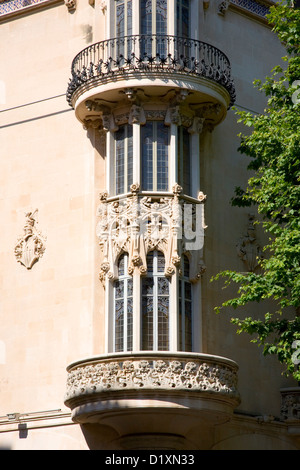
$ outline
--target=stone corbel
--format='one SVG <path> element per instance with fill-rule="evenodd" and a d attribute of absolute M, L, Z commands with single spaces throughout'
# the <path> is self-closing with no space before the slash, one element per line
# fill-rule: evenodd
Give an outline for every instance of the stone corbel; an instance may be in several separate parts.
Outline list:
<path fill-rule="evenodd" d="M 225 13 L 228 10 L 230 2 L 230 0 L 224 0 L 219 3 L 217 9 L 218 7 L 218 14 L 222 15 L 223 17 Z"/>
<path fill-rule="evenodd" d="M 167 110 L 165 118 L 165 125 L 170 126 L 171 124 L 175 124 L 178 126 L 182 125 L 181 124 L 181 120 L 180 109 L 179 105 L 174 105 L 176 106 L 170 106 Z"/>
<path fill-rule="evenodd" d="M 101 130 L 102 126 L 102 119 L 98 118 L 93 116 L 93 117 L 88 118 L 84 119 L 83 123 L 83 127 L 85 130 L 92 129 Z"/>
<path fill-rule="evenodd" d="M 64 0 L 69 12 L 74 12 L 76 10 L 77 4 L 77 0 Z"/>
<path fill-rule="evenodd" d="M 197 117 L 197 116 L 193 118 L 193 122 L 191 126 L 188 128 L 188 132 L 191 134 L 201 134 L 201 132 L 202 132 L 205 119 L 206 118 Z"/>
<path fill-rule="evenodd" d="M 144 110 L 142 106 L 139 106 L 135 104 L 134 103 L 131 107 L 130 113 L 129 116 L 129 121 L 128 119 L 129 124 L 137 124 L 144 125 L 146 122 L 146 118 Z"/>

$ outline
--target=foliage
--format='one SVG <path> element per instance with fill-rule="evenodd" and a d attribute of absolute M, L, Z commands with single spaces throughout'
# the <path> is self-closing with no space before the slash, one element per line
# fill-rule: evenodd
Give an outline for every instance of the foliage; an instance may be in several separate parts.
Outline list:
<path fill-rule="evenodd" d="M 255 272 L 241 273 L 227 270 L 217 274 L 214 279 L 225 278 L 225 287 L 234 283 L 238 288 L 236 297 L 225 302 L 216 311 L 224 307 L 237 308 L 253 302 L 271 301 L 272 311 L 266 312 L 263 319 L 248 317 L 243 319 L 235 318 L 231 320 L 238 328 L 238 333 L 245 332 L 254 336 L 253 342 L 263 345 L 264 354 L 275 354 L 280 362 L 286 366 L 286 372 L 300 382 L 299 360 L 296 360 L 300 344 L 300 222 L 299 217 L 300 195 L 300 86 L 300 11 L 289 4 L 281 4 L 271 7 L 268 21 L 272 24 L 273 30 L 285 46 L 287 54 L 283 59 L 285 68 L 278 66 L 273 69 L 271 77 L 266 77 L 265 82 L 255 81 L 255 85 L 266 95 L 268 105 L 263 114 L 259 115 L 238 111 L 239 121 L 252 130 L 250 135 L 240 135 L 241 142 L 239 151 L 251 159 L 248 167 L 251 173 L 246 189 L 236 188 L 236 194 L 232 201 L 232 205 L 241 206 L 253 205 L 258 209 L 260 223 L 268 239 L 263 258 L 259 262 L 259 270 Z"/>

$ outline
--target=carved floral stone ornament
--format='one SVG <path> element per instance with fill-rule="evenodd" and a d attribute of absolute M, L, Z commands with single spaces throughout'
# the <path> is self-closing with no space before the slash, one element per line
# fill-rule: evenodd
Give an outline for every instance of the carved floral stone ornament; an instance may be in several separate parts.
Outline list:
<path fill-rule="evenodd" d="M 28 212 L 26 215 L 26 221 L 24 227 L 24 232 L 23 236 L 19 238 L 15 247 L 14 251 L 17 261 L 27 268 L 28 270 L 32 268 L 35 263 L 43 256 L 45 249 L 45 237 L 37 230 L 36 225 L 37 221 L 36 218 L 38 210 L 37 209 L 33 212 Z"/>
<path fill-rule="evenodd" d="M 177 353 L 173 358 L 157 355 L 149 357 L 125 357 L 120 360 L 116 357 L 111 359 L 96 360 L 92 363 L 80 365 L 69 370 L 67 382 L 67 390 L 64 401 L 68 405 L 74 398 L 91 394 L 120 392 L 125 389 L 129 391 L 140 390 L 163 390 L 167 391 L 172 390 L 211 393 L 227 396 L 234 400 L 239 401 L 239 395 L 237 389 L 237 368 L 233 365 L 216 361 L 206 360 L 191 354 L 190 357 L 183 357 Z"/>

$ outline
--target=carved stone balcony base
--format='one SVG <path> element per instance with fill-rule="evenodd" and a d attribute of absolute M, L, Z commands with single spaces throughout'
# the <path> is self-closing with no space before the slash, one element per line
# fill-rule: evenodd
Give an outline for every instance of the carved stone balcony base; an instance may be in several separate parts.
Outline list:
<path fill-rule="evenodd" d="M 192 353 L 147 353 L 117 354 L 93 358 L 77 362 L 68 367 L 68 383 L 65 404 L 71 408 L 73 421 L 82 425 L 85 433 L 89 435 L 94 447 L 100 449 L 102 444 L 107 448 L 111 445 L 115 448 L 158 448 L 162 449 L 179 448 L 192 448 L 193 436 L 202 430 L 224 422 L 230 419 L 234 409 L 239 403 L 239 397 L 236 386 L 237 382 L 237 365 L 232 361 L 221 357 Z"/>

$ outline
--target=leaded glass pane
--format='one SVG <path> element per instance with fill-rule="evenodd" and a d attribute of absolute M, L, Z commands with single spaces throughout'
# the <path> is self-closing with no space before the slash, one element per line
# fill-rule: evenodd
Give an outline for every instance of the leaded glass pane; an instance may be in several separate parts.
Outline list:
<path fill-rule="evenodd" d="M 134 298 L 130 297 L 127 302 L 127 351 L 132 351 L 133 347 L 133 299 Z"/>
<path fill-rule="evenodd" d="M 158 343 L 158 350 L 169 350 L 169 296 L 159 296 L 158 299 L 158 323 L 157 327 Z"/>
<path fill-rule="evenodd" d="M 133 181 L 133 131 L 131 125 L 124 125 L 119 127 L 115 134 L 116 148 L 115 152 L 116 154 L 116 169 L 115 173 L 116 183 L 116 194 L 123 193 L 129 191 L 130 186 Z"/>
<path fill-rule="evenodd" d="M 121 126 L 116 133 L 115 137 L 116 141 L 116 194 L 124 193 L 124 176 L 125 154 L 125 127 Z"/>
<path fill-rule="evenodd" d="M 189 278 L 189 261 L 188 257 L 184 255 L 183 257 L 184 263 L 184 277 Z"/>
<path fill-rule="evenodd" d="M 143 296 L 142 299 L 142 350 L 153 350 L 153 296 Z"/>
<path fill-rule="evenodd" d="M 163 122 L 153 122 L 149 121 L 142 129 L 142 185 L 144 190 L 152 191 L 153 190 L 164 191 L 168 189 L 168 155 L 169 131 Z"/>
<path fill-rule="evenodd" d="M 165 268 L 165 258 L 163 253 L 158 252 L 157 255 L 157 272 L 162 273 L 164 272 Z"/>
<path fill-rule="evenodd" d="M 118 352 L 123 350 L 123 343 L 124 321 L 124 303 L 123 299 L 119 300 L 116 300 L 115 303 L 115 351 Z"/>
<path fill-rule="evenodd" d="M 157 190 L 161 190 L 163 191 L 168 189 L 168 130 L 166 126 L 162 122 L 158 122 L 157 125 Z"/>
<path fill-rule="evenodd" d="M 148 278 L 144 278 L 142 284 L 142 295 L 145 296 L 153 295 L 153 289 L 154 283 L 153 278 L 149 277 Z"/>
<path fill-rule="evenodd" d="M 177 13 L 177 34 L 179 37 L 183 37 L 188 38 L 189 36 L 190 11 L 190 0 L 177 0 L 176 3 L 177 3 L 176 7 Z"/>
<path fill-rule="evenodd" d="M 142 128 L 142 184 L 144 190 L 153 190 L 153 122 L 149 122 L 144 126 Z"/>
<path fill-rule="evenodd" d="M 127 295 L 128 297 L 132 297 L 133 293 L 133 280 L 134 279 L 131 278 L 127 279 Z"/>
<path fill-rule="evenodd" d="M 158 277 L 158 283 L 157 281 L 158 289 L 158 295 L 168 295 L 169 293 L 169 282 L 167 278 L 165 277 Z"/>
<path fill-rule="evenodd" d="M 118 268 L 118 273 L 119 277 L 123 275 L 124 275 L 125 271 L 125 256 L 123 255 L 121 255 L 119 259 Z"/>
<path fill-rule="evenodd" d="M 119 279 L 114 282 L 114 349 L 116 352 L 132 350 L 133 324 L 132 326 L 133 317 L 132 319 L 133 309 L 133 279 L 127 274 L 128 260 L 128 254 L 124 254 L 119 258 L 118 271 Z"/>
<path fill-rule="evenodd" d="M 124 295 L 124 281 L 115 281 L 115 299 L 123 299 Z"/>
<path fill-rule="evenodd" d="M 127 125 L 127 184 L 126 191 L 129 191 L 130 186 L 133 182 L 133 130 L 132 125 Z"/>

